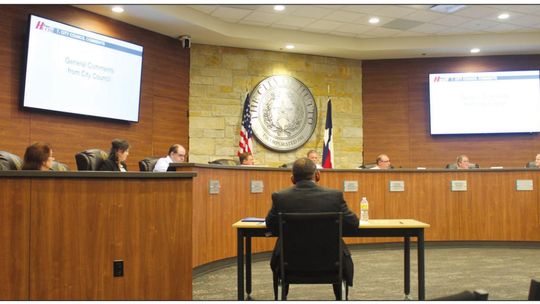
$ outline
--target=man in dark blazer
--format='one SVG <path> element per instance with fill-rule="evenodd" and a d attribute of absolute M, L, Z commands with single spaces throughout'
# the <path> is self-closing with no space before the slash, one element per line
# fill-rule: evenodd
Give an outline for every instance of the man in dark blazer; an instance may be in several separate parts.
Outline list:
<path fill-rule="evenodd" d="M 343 233 L 359 228 L 359 218 L 348 208 L 341 191 L 321 187 L 316 184 L 320 178 L 320 172 L 317 170 L 314 162 L 307 158 L 300 158 L 293 163 L 291 180 L 294 186 L 272 194 L 272 206 L 266 218 L 266 226 L 271 229 L 274 235 L 277 235 L 279 231 L 279 212 L 290 213 L 335 212 L 343 212 Z M 344 268 L 344 273 L 348 285 L 352 287 L 354 268 L 350 252 L 343 242 Z M 270 265 L 275 276 L 278 272 L 279 268 L 280 241 L 278 238 L 273 252 Z M 337 299 L 337 294 L 340 288 L 339 284 L 334 284 L 334 292 Z"/>

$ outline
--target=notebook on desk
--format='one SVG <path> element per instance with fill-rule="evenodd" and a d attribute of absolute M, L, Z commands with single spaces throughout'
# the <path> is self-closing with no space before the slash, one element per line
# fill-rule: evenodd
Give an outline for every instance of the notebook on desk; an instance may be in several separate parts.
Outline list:
<path fill-rule="evenodd" d="M 264 222 L 265 220 L 265 218 L 251 217 L 247 217 L 240 220 L 243 222 Z"/>

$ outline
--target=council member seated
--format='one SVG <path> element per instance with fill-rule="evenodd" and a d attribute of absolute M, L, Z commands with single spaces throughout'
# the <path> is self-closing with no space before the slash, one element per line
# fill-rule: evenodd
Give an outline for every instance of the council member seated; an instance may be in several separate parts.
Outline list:
<path fill-rule="evenodd" d="M 276 192 L 272 193 L 272 206 L 265 219 L 267 227 L 276 235 L 279 233 L 279 213 L 292 213 L 296 212 L 301 213 L 324 212 L 343 212 L 343 232 L 352 231 L 359 228 L 359 218 L 348 207 L 343 195 L 343 191 L 321 187 L 317 183 L 320 179 L 320 174 L 314 162 L 307 158 L 300 158 L 294 162 L 291 177 L 292 187 Z M 343 270 L 348 286 L 353 286 L 354 267 L 350 252 L 343 242 Z M 275 276 L 279 274 L 279 265 L 281 241 L 278 239 L 275 245 L 270 264 L 272 270 Z M 340 284 L 334 284 L 333 286 L 336 299 L 340 288 Z"/>
<path fill-rule="evenodd" d="M 375 166 L 369 169 L 383 169 L 381 170 L 391 169 L 391 165 L 389 157 L 385 154 L 380 154 L 376 159 L 376 166 Z"/>
<path fill-rule="evenodd" d="M 26 148 L 22 169 L 23 170 L 41 170 L 43 171 L 52 170 L 53 161 L 54 161 L 53 153 L 52 149 L 48 143 L 36 142 Z"/>
<path fill-rule="evenodd" d="M 253 155 L 249 152 L 239 153 L 239 159 L 240 165 L 253 166 L 254 164 L 254 159 Z"/>
<path fill-rule="evenodd" d="M 469 166 L 470 162 L 468 156 L 464 155 L 459 155 L 456 159 L 456 165 L 457 169 L 469 169 Z"/>
<path fill-rule="evenodd" d="M 98 169 L 98 171 L 116 171 L 127 172 L 127 167 L 125 161 L 129 155 L 129 151 L 130 145 L 126 140 L 120 139 L 114 139 L 111 144 L 111 149 L 109 154 L 108 159 L 104 160 Z"/>
<path fill-rule="evenodd" d="M 323 168 L 319 163 L 319 154 L 314 150 L 309 150 L 307 154 L 307 158 L 308 158 L 313 161 L 316 165 L 317 169 L 321 169 Z"/>
<path fill-rule="evenodd" d="M 540 168 L 540 153 L 536 155 L 535 161 L 531 162 L 530 161 L 527 165 L 527 168 Z"/>
<path fill-rule="evenodd" d="M 167 156 L 159 159 L 156 163 L 155 168 L 154 166 L 153 172 L 166 172 L 168 169 L 170 163 L 181 163 L 185 161 L 186 154 L 186 150 L 185 149 L 182 145 L 178 144 L 174 144 L 169 148 L 169 152 Z"/>

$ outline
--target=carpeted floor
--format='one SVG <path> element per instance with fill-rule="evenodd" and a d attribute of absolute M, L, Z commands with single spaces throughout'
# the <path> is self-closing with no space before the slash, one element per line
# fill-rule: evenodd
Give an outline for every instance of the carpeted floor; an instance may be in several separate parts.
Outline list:
<path fill-rule="evenodd" d="M 484 242 L 464 243 L 450 242 L 440 243 L 428 242 L 426 246 L 425 257 L 426 299 L 457 293 L 466 290 L 483 289 L 489 292 L 489 300 L 527 300 L 530 278 L 540 278 L 540 243 L 504 242 Z M 350 246 L 355 266 L 354 286 L 349 290 L 349 300 L 403 300 L 403 252 L 400 244 Z M 201 267 L 194 271 L 193 286 L 193 300 L 236 300 L 236 268 L 235 259 L 228 260 Z M 272 276 L 270 271 L 268 254 L 254 255 L 253 270 L 253 287 L 252 298 L 256 300 L 273 300 Z M 333 300 L 334 296 L 330 285 L 291 285 L 288 300 Z M 417 300 L 417 260 L 416 250 L 413 245 L 411 249 L 411 298 Z"/>

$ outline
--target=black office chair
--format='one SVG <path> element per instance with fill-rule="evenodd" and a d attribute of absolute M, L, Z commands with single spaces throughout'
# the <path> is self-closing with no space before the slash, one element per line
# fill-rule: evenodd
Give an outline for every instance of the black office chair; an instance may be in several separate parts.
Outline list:
<path fill-rule="evenodd" d="M 466 290 L 462 292 L 433 299 L 430 300 L 432 301 L 487 301 L 488 299 L 489 294 L 487 291 L 480 289 L 472 291 Z"/>
<path fill-rule="evenodd" d="M 216 160 L 207 162 L 210 164 L 224 165 L 231 166 L 235 166 L 239 165 L 239 161 L 238 160 L 230 159 L 218 159 Z"/>
<path fill-rule="evenodd" d="M 6 151 L 0 151 L 0 170 L 21 170 L 22 166 L 22 161 L 20 157 L 16 155 Z"/>
<path fill-rule="evenodd" d="M 108 159 L 108 153 L 102 150 L 98 149 L 90 149 L 77 153 L 75 156 L 78 171 L 97 171 L 104 159 Z"/>
<path fill-rule="evenodd" d="M 527 163 L 525 167 L 528 168 L 537 168 L 536 165 L 535 161 L 531 161 Z"/>
<path fill-rule="evenodd" d="M 377 166 L 377 163 L 368 163 L 370 164 L 366 164 L 359 166 L 359 168 L 364 169 L 371 169 Z M 389 169 L 394 169 L 394 166 L 392 165 L 390 165 Z"/>
<path fill-rule="evenodd" d="M 291 168 L 293 167 L 293 163 L 295 162 L 291 162 L 289 163 L 285 163 L 278 167 L 283 168 Z"/>
<path fill-rule="evenodd" d="M 529 291 L 528 300 L 536 301 L 540 301 L 540 281 L 536 279 L 531 279 L 530 287 Z"/>
<path fill-rule="evenodd" d="M 455 163 L 449 163 L 444 167 L 447 169 L 457 169 L 457 164 Z M 473 163 L 469 163 L 469 169 L 473 169 L 480 168 L 478 164 Z"/>
<path fill-rule="evenodd" d="M 160 158 L 161 157 L 148 157 L 139 161 L 139 167 L 140 171 L 145 171 L 152 172 L 157 162 Z"/>
<path fill-rule="evenodd" d="M 70 167 L 65 164 L 55 161 L 54 160 L 51 169 L 54 171 L 67 171 L 71 170 L 68 168 Z"/>
<path fill-rule="evenodd" d="M 280 272 L 274 275 L 274 294 L 276 301 L 278 297 L 278 286 L 281 285 L 281 299 L 286 301 L 289 284 L 340 284 L 341 288 L 337 298 L 342 300 L 344 288 L 346 299 L 348 295 L 348 288 L 343 269 L 342 226 L 342 212 L 326 212 L 324 213 L 279 213 L 279 238 L 281 243 L 280 252 Z"/>

